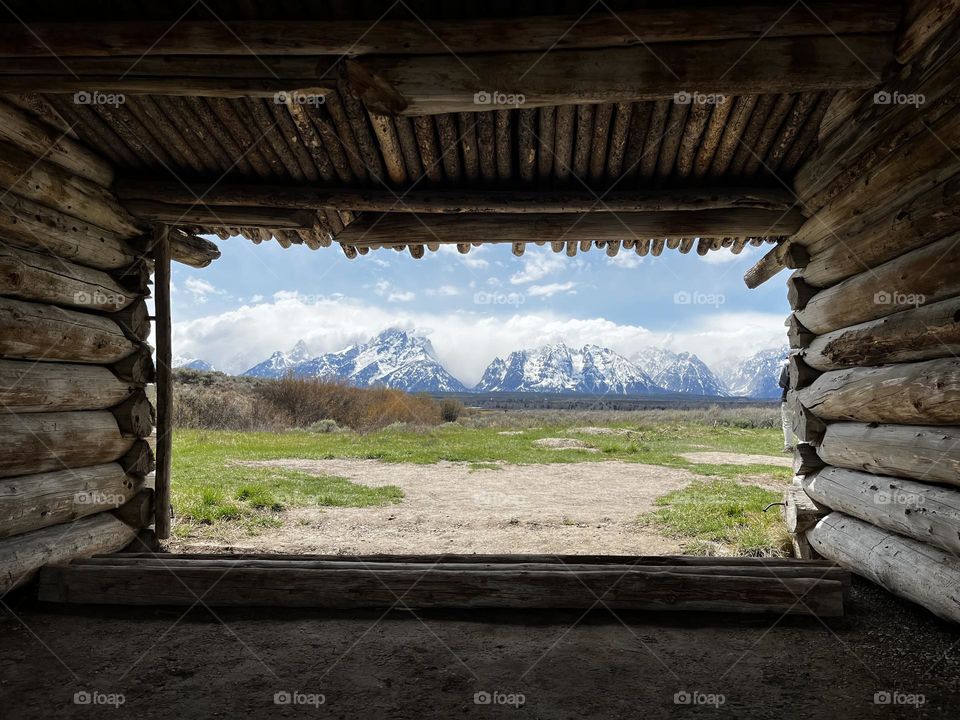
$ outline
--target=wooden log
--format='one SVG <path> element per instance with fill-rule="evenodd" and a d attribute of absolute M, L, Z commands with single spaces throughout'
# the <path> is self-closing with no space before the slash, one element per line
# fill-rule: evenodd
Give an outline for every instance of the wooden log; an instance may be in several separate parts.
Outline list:
<path fill-rule="evenodd" d="M 87 466 L 116 461 L 132 447 L 133 439 L 122 436 L 113 414 L 105 411 L 8 414 L 0 414 L 0 477 L 5 477 Z"/>
<path fill-rule="evenodd" d="M 50 208 L 56 209 L 108 231 L 124 237 L 133 237 L 140 232 L 135 220 L 122 208 L 110 192 L 89 180 L 75 175 L 51 162 L 36 157 L 8 143 L 0 142 L 0 184 L 9 192 Z"/>
<path fill-rule="evenodd" d="M 136 345 L 126 337 L 117 323 L 103 317 L 43 304 L 0 298 L 0 355 L 5 358 L 104 364 L 116 362 L 134 352 Z"/>
<path fill-rule="evenodd" d="M 0 242 L 0 295 L 94 311 L 111 312 L 123 309 L 132 303 L 135 298 L 129 291 L 105 272 L 73 263 L 51 255 L 32 252 Z"/>
<path fill-rule="evenodd" d="M 370 214 L 352 224 L 337 236 L 339 241 L 352 244 L 393 244 L 402 239 L 422 237 L 424 241 L 447 243 L 461 242 L 465 236 L 479 242 L 501 242 L 550 240 L 619 240 L 629 233 L 638 238 L 669 234 L 674 235 L 726 236 L 764 234 L 789 234 L 803 218 L 798 211 L 781 212 L 751 209 L 722 210 L 603 213 L 581 213 L 475 214 L 414 216 L 398 213 Z"/>
<path fill-rule="evenodd" d="M 0 138 L 37 158 L 43 158 L 57 165 L 67 171 L 89 180 L 105 188 L 110 187 L 113 181 L 113 170 L 108 163 L 71 137 L 46 125 L 37 122 L 19 109 L 0 101 Z"/>
<path fill-rule="evenodd" d="M 896 49 L 897 62 L 907 64 L 942 30 L 955 20 L 960 12 L 960 4 L 955 0 L 917 0 L 907 4 L 907 13 Z"/>
<path fill-rule="evenodd" d="M 792 412 L 793 432 L 799 442 L 819 446 L 823 438 L 827 428 L 826 424 L 800 402 L 795 391 L 790 390 L 787 401 Z"/>
<path fill-rule="evenodd" d="M 152 348 L 145 343 L 139 343 L 132 354 L 113 364 L 110 368 L 115 375 L 124 382 L 141 385 L 155 382 L 155 371 L 152 354 Z"/>
<path fill-rule="evenodd" d="M 525 108 L 572 103 L 607 103 L 671 98 L 680 86 L 724 95 L 766 94 L 873 86 L 892 56 L 892 36 L 882 34 L 866 36 L 820 37 L 769 38 L 715 42 L 673 43 L 658 47 L 655 56 L 644 46 L 580 50 L 554 50 L 547 54 L 531 52 L 474 54 L 461 55 L 463 63 L 453 67 L 444 56 L 369 56 L 346 61 L 349 75 L 370 110 L 390 114 L 422 115 L 449 112 L 475 112 L 490 109 L 491 87 L 507 95 L 522 96 Z M 515 71 L 517 67 L 531 68 L 520 78 Z M 680 72 L 663 74 L 663 66 L 674 68 Z M 750 63 L 737 61 L 750 52 Z M 476 96 L 489 101 L 478 103 Z"/>
<path fill-rule="evenodd" d="M 473 569 L 421 572 L 405 570 L 380 570 L 374 575 L 367 569 L 331 570 L 320 569 L 238 568 L 226 573 L 219 567 L 177 567 L 173 571 L 181 582 L 170 582 L 171 571 L 160 566 L 61 565 L 44 569 L 39 598 L 46 601 L 144 605 L 182 605 L 199 596 L 210 606 L 272 606 L 342 608 L 392 608 L 401 597 L 403 606 L 413 608 L 590 608 L 603 593 L 605 606 L 616 610 L 715 611 L 719 612 L 813 614 L 828 618 L 842 614 L 842 585 L 838 581 L 803 578 L 731 577 L 636 570 L 626 572 L 601 570 L 576 574 L 564 571 L 487 572 Z"/>
<path fill-rule="evenodd" d="M 199 269 L 207 266 L 212 262 L 219 258 L 221 254 L 215 243 L 206 239 L 175 229 L 171 229 L 169 239 L 171 260 Z"/>
<path fill-rule="evenodd" d="M 808 443 L 800 442 L 795 444 L 794 451 L 793 471 L 796 477 L 808 474 L 822 468 L 825 464 L 820 458 L 817 452 L 816 447 Z"/>
<path fill-rule="evenodd" d="M 155 471 L 155 460 L 153 451 L 148 441 L 140 439 L 134 441 L 130 449 L 117 462 L 123 467 L 125 472 L 131 475 L 142 477 L 149 475 Z"/>
<path fill-rule="evenodd" d="M 74 521 L 82 517 L 119 508 L 135 496 L 143 483 L 142 479 L 126 475 L 118 463 L 107 463 L 94 466 L 14 477 L 0 480 L 0 539 L 45 527 Z"/>
<path fill-rule="evenodd" d="M 0 239 L 22 248 L 54 254 L 61 258 L 87 266 L 104 270 L 120 269 L 133 263 L 136 257 L 135 251 L 122 236 L 23 198 L 7 193 L 0 199 Z"/>
<path fill-rule="evenodd" d="M 807 534 L 807 538 L 818 553 L 883 587 L 894 594 L 920 604 L 939 616 L 954 622 L 960 622 L 960 602 L 957 597 L 957 589 L 960 585 L 960 563 L 955 556 L 927 544 L 878 529 L 867 523 L 840 513 L 832 513 L 819 521 Z"/>
<path fill-rule="evenodd" d="M 586 191 L 557 189 L 550 191 L 485 189 L 475 190 L 413 188 L 403 193 L 403 202 L 398 202 L 396 194 L 381 188 L 328 188 L 305 185 L 278 185 L 222 182 L 212 188 L 196 183 L 149 179 L 124 178 L 118 189 L 118 196 L 125 201 L 146 200 L 180 207 L 198 204 L 211 208 L 219 214 L 231 212 L 227 208 L 237 206 L 310 210 L 347 208 L 364 212 L 455 213 L 548 213 L 695 210 L 734 208 L 776 210 L 790 210 L 795 204 L 792 194 L 781 188 L 727 185 L 643 190 L 611 190 L 603 195 L 603 202 L 598 205 L 596 195 Z"/>
<path fill-rule="evenodd" d="M 115 407 L 109 409 L 116 419 L 119 430 L 124 436 L 141 437 L 150 436 L 153 430 L 156 418 L 154 409 L 143 390 L 138 390 Z"/>
<path fill-rule="evenodd" d="M 783 514 L 787 531 L 793 535 L 803 534 L 812 527 L 821 518 L 830 513 L 830 506 L 819 505 L 800 488 L 792 487 L 785 492 Z"/>
<path fill-rule="evenodd" d="M 803 310 L 806 306 L 817 294 L 815 289 L 805 283 L 801 275 L 794 274 L 787 281 L 787 298 L 791 308 L 798 317 L 799 320 L 803 321 L 799 311 Z"/>
<path fill-rule="evenodd" d="M 135 535 L 135 531 L 110 513 L 100 513 L 76 521 L 64 527 L 47 527 L 7 539 L 0 544 L 0 593 L 4 593 L 31 580 L 39 568 L 49 563 L 64 562 L 76 558 L 99 553 L 116 551 L 128 544 Z"/>
<path fill-rule="evenodd" d="M 791 348 L 805 348 L 809 346 L 816 336 L 806 328 L 800 322 L 797 318 L 795 313 L 792 313 L 788 321 L 788 339 Z"/>
<path fill-rule="evenodd" d="M 843 242 L 834 242 L 818 248 L 804 269 L 804 278 L 807 283 L 820 288 L 827 287 L 926 245 L 947 235 L 960 231 L 960 175 L 921 195 L 905 205 L 894 204 L 887 214 L 868 225 L 855 235 L 843 237 Z"/>
<path fill-rule="evenodd" d="M 836 370 L 851 366 L 861 366 L 920 361 L 960 354 L 960 298 L 947 300 L 906 310 L 889 316 L 832 332 L 816 337 L 800 355 L 807 364 L 821 371 Z"/>
<path fill-rule="evenodd" d="M 933 425 L 960 425 L 960 358 L 946 358 L 914 363 L 904 363 L 871 368 L 849 368 L 827 372 L 815 380 L 810 386 L 798 391 L 798 397 L 805 406 L 824 420 Z"/>
<path fill-rule="evenodd" d="M 137 493 L 131 496 L 126 503 L 112 511 L 114 515 L 132 527 L 137 528 L 146 528 L 153 524 L 155 511 L 154 502 L 154 492 L 152 488 L 142 486 Z"/>
<path fill-rule="evenodd" d="M 369 20 L 327 20 L 321 23 L 286 20 L 229 20 L 230 33 L 219 20 L 182 20 L 172 27 L 166 20 L 148 20 L 86 23 L 31 22 L 29 29 L 10 22 L 0 31 L 0 57 L 48 57 L 52 52 L 58 56 L 93 57 L 160 55 L 295 55 L 431 54 L 485 52 L 526 49 L 544 51 L 559 48 L 590 48 L 697 39 L 726 39 L 804 35 L 889 32 L 898 28 L 899 8 L 892 2 L 872 3 L 861 0 L 840 3 L 810 0 L 809 9 L 791 8 L 786 13 L 763 2 L 700 4 L 691 7 L 618 9 L 617 17 L 604 13 L 473 19 L 469 22 L 431 18 L 427 29 L 417 18 L 382 19 L 371 27 Z"/>
<path fill-rule="evenodd" d="M 82 365 L 62 363 L 41 363 L 0 359 L 0 404 L 5 410 L 19 413 L 106 409 L 120 403 L 132 395 L 140 385 L 118 379 L 107 367 L 95 365 Z"/>
<path fill-rule="evenodd" d="M 152 326 L 145 301 L 141 298 L 122 310 L 109 314 L 110 319 L 114 321 L 129 338 L 136 341 L 146 341 L 150 334 Z"/>
<path fill-rule="evenodd" d="M 128 211 L 145 222 L 161 222 L 176 226 L 188 227 L 218 225 L 270 228 L 290 228 L 295 229 L 310 228 L 314 225 L 313 213 L 305 210 L 273 209 L 258 207 L 212 207 L 206 202 L 187 205 L 172 205 L 146 200 L 129 200 L 124 203 Z"/>
<path fill-rule="evenodd" d="M 155 530 L 150 529 L 141 529 L 136 532 L 135 538 L 126 546 L 117 552 L 124 553 L 131 553 L 148 552 L 155 553 L 160 550 L 160 543 L 156 536 Z"/>
<path fill-rule="evenodd" d="M 814 382 L 822 373 L 808 366 L 798 354 L 791 354 L 788 361 L 789 367 L 790 387 L 794 390 L 799 390 L 808 386 Z"/>
<path fill-rule="evenodd" d="M 956 251 L 960 241 L 960 235 L 951 235 L 920 249 L 894 259 L 815 294 L 804 307 L 796 312 L 797 319 L 812 332 L 820 334 L 890 315 L 910 307 L 914 307 L 960 295 L 960 252 Z"/>
<path fill-rule="evenodd" d="M 170 256 L 169 231 L 163 226 L 154 227 L 155 244 L 154 250 L 155 272 L 155 301 L 157 357 L 156 383 L 157 405 L 157 429 L 155 491 L 155 530 L 158 538 L 165 541 L 170 535 L 170 525 L 172 450 L 173 385 L 172 372 L 172 340 Z"/>
<path fill-rule="evenodd" d="M 828 425 L 818 450 L 820 457 L 829 465 L 884 475 L 914 479 L 925 482 L 937 482 L 960 486 L 960 428 L 953 426 L 882 425 L 845 422 L 836 422 Z"/>
<path fill-rule="evenodd" d="M 818 503 L 886 530 L 930 544 L 955 554 L 960 554 L 960 491 L 899 478 L 873 475 L 869 473 L 833 467 L 827 467 L 803 479 L 804 492 Z"/>

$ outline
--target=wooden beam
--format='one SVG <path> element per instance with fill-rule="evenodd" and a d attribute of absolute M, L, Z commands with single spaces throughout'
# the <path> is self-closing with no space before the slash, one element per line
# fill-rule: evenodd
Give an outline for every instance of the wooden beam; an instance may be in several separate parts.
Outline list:
<path fill-rule="evenodd" d="M 412 241 L 445 243 L 480 242 L 611 240 L 673 236 L 768 236 L 790 235 L 803 220 L 798 210 L 776 211 L 752 209 L 721 209 L 717 210 L 606 213 L 577 213 L 555 214 L 546 213 L 508 214 L 413 215 L 402 213 L 364 215 L 337 235 L 338 242 L 357 246 L 376 244 L 391 245 L 408 243 Z"/>
<path fill-rule="evenodd" d="M 277 185 L 232 183 L 200 183 L 124 178 L 117 186 L 118 197 L 130 208 L 133 202 L 148 201 L 186 208 L 207 206 L 223 219 L 231 212 L 224 207 L 275 208 L 296 210 L 347 209 L 359 212 L 434 213 L 512 213 L 635 212 L 748 208 L 787 211 L 795 205 L 793 194 L 782 188 L 728 185 L 648 190 L 615 190 L 602 195 L 576 190 L 538 191 L 519 190 L 399 189 L 395 191 L 378 188 L 325 188 L 312 185 Z"/>
<path fill-rule="evenodd" d="M 289 78 L 185 77 L 117 75 L 74 77 L 68 74 L 58 75 L 0 75 L 0 93 L 11 94 L 30 92 L 73 95 L 86 92 L 89 97 L 116 95 L 136 95 L 228 98 L 260 98 L 273 100 L 279 93 L 316 96 L 323 97 L 333 89 L 333 82 L 325 82 L 317 78 Z M 122 103 L 104 96 L 100 102 L 104 104 Z"/>
<path fill-rule="evenodd" d="M 801 6 L 785 8 L 762 2 L 726 2 L 694 3 L 680 6 L 627 9 L 614 13 L 599 11 L 585 15 L 553 15 L 505 18 L 473 18 L 469 22 L 431 18 L 426 24 L 418 18 L 367 20 L 280 21 L 276 20 L 181 20 L 174 24 L 164 20 L 151 20 L 86 23 L 78 22 L 31 22 L 29 28 L 19 23 L 0 24 L 0 57 L 78 57 L 132 55 L 278 55 L 438 54 L 567 48 L 613 47 L 656 42 L 833 34 L 891 32 L 898 27 L 899 5 L 892 2 L 809 0 Z"/>
<path fill-rule="evenodd" d="M 0 359 L 0 406 L 5 410 L 19 413 L 106 409 L 118 404 L 132 395 L 140 384 L 121 380 L 108 368 L 98 365 L 82 365 L 67 363 L 42 363 Z"/>
<path fill-rule="evenodd" d="M 907 11 L 902 32 L 897 45 L 896 58 L 899 63 L 907 64 L 943 29 L 960 15 L 960 0 L 910 0 L 906 3 Z"/>
<path fill-rule="evenodd" d="M 257 227 L 271 229 L 309 229 L 315 225 L 315 212 L 304 210 L 293 210 L 258 207 L 244 207 L 232 206 L 223 212 L 205 202 L 181 205 L 174 205 L 146 200 L 131 200 L 124 203 L 127 210 L 136 217 L 148 222 L 160 222 L 175 226 Z"/>
<path fill-rule="evenodd" d="M 842 422 L 835 422 L 828 425 L 817 452 L 828 465 L 864 471 L 876 474 L 915 479 L 923 482 L 940 483 L 960 486 L 960 426 L 927 426 Z"/>
<path fill-rule="evenodd" d="M 199 269 L 207 266 L 212 262 L 220 257 L 221 253 L 216 244 L 209 240 L 175 229 L 169 229 L 169 240 L 171 260 Z"/>
<path fill-rule="evenodd" d="M 156 360 L 157 427 L 155 489 L 155 528 L 158 539 L 165 540 L 170 536 L 170 510 L 171 494 L 173 391 L 172 370 L 172 335 L 170 271 L 171 254 L 168 228 L 158 224 L 154 229 L 153 239 L 155 314 Z"/>
<path fill-rule="evenodd" d="M 953 622 L 960 622 L 960 606 L 956 598 L 956 588 L 960 586 L 960 562 L 955 555 L 933 547 L 927 544 L 876 528 L 870 524 L 837 512 L 822 519 L 806 535 L 815 550 L 824 557 L 834 561 L 899 596 L 920 604 L 939 616 Z"/>
<path fill-rule="evenodd" d="M 369 109 L 386 114 L 419 115 L 452 112 L 475 112 L 521 105 L 525 108 L 574 103 L 609 103 L 672 98 L 680 89 L 728 95 L 788 93 L 875 86 L 892 60 L 893 36 L 885 35 L 773 38 L 662 44 L 653 52 L 646 46 L 604 49 L 478 54 L 462 55 L 459 63 L 451 63 L 448 56 L 369 56 L 347 61 L 348 74 Z"/>

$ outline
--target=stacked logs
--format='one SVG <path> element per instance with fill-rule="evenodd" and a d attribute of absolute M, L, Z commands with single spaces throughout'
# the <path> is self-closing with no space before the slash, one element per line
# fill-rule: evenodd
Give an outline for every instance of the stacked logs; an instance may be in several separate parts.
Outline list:
<path fill-rule="evenodd" d="M 795 464 L 799 484 L 815 508 L 812 519 L 794 530 L 816 552 L 949 619 L 960 621 L 956 588 L 960 580 L 960 386 L 960 222 L 955 195 L 960 184 L 960 125 L 951 109 L 955 104 L 960 51 L 927 52 L 879 92 L 894 94 L 927 93 L 927 102 L 919 107 L 878 106 L 870 95 L 834 128 L 798 175 L 797 189 L 804 202 L 818 209 L 790 242 L 804 247 L 806 259 L 789 280 L 791 361 L 791 400 L 799 444 Z M 837 147 L 847 148 L 836 163 Z"/>
<path fill-rule="evenodd" d="M 119 518 L 132 516 L 128 509 L 152 499 L 146 476 L 152 471 L 152 453 L 145 439 L 153 431 L 154 413 L 145 391 L 155 372 L 147 339 L 152 328 L 146 304 L 150 267 L 137 245 L 142 230 L 107 188 L 113 176 L 109 166 L 78 143 L 20 111 L 3 105 L 0 113 L 9 123 L 0 125 L 0 175 L 6 188 L 0 220 L 0 412 L 0 593 L 25 582 L 44 563 L 121 548 L 130 542 L 137 530 Z"/>

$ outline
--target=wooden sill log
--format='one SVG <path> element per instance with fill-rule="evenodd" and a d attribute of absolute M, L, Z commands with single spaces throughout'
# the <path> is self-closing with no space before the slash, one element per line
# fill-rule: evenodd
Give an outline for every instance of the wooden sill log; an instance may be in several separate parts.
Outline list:
<path fill-rule="evenodd" d="M 869 472 L 874 474 L 915 479 L 920 481 L 960 486 L 960 427 L 903 425 L 884 425 L 839 422 L 829 424 L 818 447 L 819 456 L 828 465 Z"/>
<path fill-rule="evenodd" d="M 928 425 L 960 425 L 960 358 L 944 358 L 914 363 L 904 363 L 868 368 L 850 368 L 828 372 L 820 376 L 810 386 L 797 391 L 802 404 L 823 420 L 833 420 Z"/>
<path fill-rule="evenodd" d="M 22 414 L 0 413 L 0 478 L 83 467 L 115 461 L 131 449 L 135 439 L 122 436 L 114 415 L 107 411 L 63 412 Z"/>
<path fill-rule="evenodd" d="M 940 302 L 909 309 L 889 316 L 832 332 L 815 338 L 801 355 L 807 365 L 822 371 L 842 369 L 851 366 L 864 366 L 919 361 L 950 356 L 960 356 L 960 298 L 951 298 Z"/>
<path fill-rule="evenodd" d="M 953 622 L 960 622 L 960 599 L 957 594 L 960 583 L 960 561 L 954 555 L 925 543 L 884 531 L 858 519 L 834 512 L 819 521 L 807 534 L 807 538 L 818 553 L 883 587 L 892 593 L 925 607 L 938 616 Z"/>
<path fill-rule="evenodd" d="M 113 511 L 116 516 L 132 527 L 137 528 L 146 528 L 153 524 L 154 518 L 154 490 L 149 487 L 143 487 L 141 481 L 139 491 L 132 495 L 125 504 Z"/>
<path fill-rule="evenodd" d="M 117 421 L 118 427 L 122 435 L 130 437 L 146 437 L 150 436 L 156 423 L 156 416 L 155 411 L 142 388 L 138 390 L 118 405 L 109 409 Z"/>
<path fill-rule="evenodd" d="M 127 338 L 119 326 L 109 318 L 43 304 L 0 298 L 0 355 L 6 358 L 100 364 L 114 363 L 132 354 L 138 345 Z"/>
<path fill-rule="evenodd" d="M 811 332 L 821 334 L 893 314 L 911 308 L 960 295 L 960 253 L 956 250 L 960 242 L 960 235 L 951 235 L 880 265 L 815 294 L 795 313 L 799 322 Z"/>
<path fill-rule="evenodd" d="M 137 532 L 108 511 L 81 519 L 64 526 L 54 526 L 33 531 L 0 541 L 0 594 L 29 581 L 40 567 L 50 563 L 63 562 L 79 557 L 106 552 L 114 552 L 129 544 Z"/>
<path fill-rule="evenodd" d="M 801 535 L 809 529 L 822 517 L 829 513 L 830 507 L 816 502 L 801 488 L 792 487 L 785 490 L 783 515 L 787 531 L 792 535 Z"/>
<path fill-rule="evenodd" d="M 28 251 L 0 243 L 0 295 L 38 302 L 82 309 L 87 311 L 116 312 L 128 307 L 137 297 L 105 272 L 73 263 L 58 257 Z"/>
<path fill-rule="evenodd" d="M 930 544 L 960 556 L 960 491 L 904 479 L 833 467 L 827 467 L 803 479 L 803 487 L 807 495 L 818 503 L 881 528 Z"/>
<path fill-rule="evenodd" d="M 0 406 L 9 411 L 20 413 L 47 412 L 79 410 L 101 410 L 115 406 L 127 399 L 139 388 L 140 384 L 121 380 L 106 367 L 94 365 L 82 365 L 63 363 L 41 363 L 0 359 Z"/>
<path fill-rule="evenodd" d="M 109 463 L 94 466 L 14 477 L 0 480 L 0 539 L 45 527 L 74 521 L 82 517 L 119 508 L 133 498 L 143 485 L 143 479 L 127 475 L 118 463 Z"/>
<path fill-rule="evenodd" d="M 66 214 L 12 194 L 5 194 L 0 201 L 0 238 L 9 243 L 31 250 L 51 253 L 58 257 L 86 266 L 103 270 L 117 270 L 130 266 L 136 259 L 136 251 L 121 234 L 111 232 Z"/>
<path fill-rule="evenodd" d="M 192 605 L 201 596 L 209 606 L 252 606 L 337 608 L 389 608 L 402 598 L 401 608 L 522 608 L 585 609 L 593 606 L 599 596 L 611 610 L 711 611 L 715 612 L 813 614 L 826 618 L 842 615 L 843 589 L 839 581 L 804 578 L 743 577 L 670 573 L 647 570 L 612 571 L 603 569 L 575 574 L 558 567 L 544 571 L 421 570 L 378 570 L 375 574 L 366 569 L 235 568 L 226 573 L 222 567 L 186 567 L 94 565 L 77 564 L 46 567 L 40 581 L 39 598 L 44 601 L 142 605 Z M 171 582 L 172 571 L 179 582 Z"/>

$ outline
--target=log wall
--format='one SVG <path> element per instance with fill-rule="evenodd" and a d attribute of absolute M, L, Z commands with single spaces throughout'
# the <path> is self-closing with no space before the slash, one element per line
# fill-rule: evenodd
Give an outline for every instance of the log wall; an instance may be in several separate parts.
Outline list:
<path fill-rule="evenodd" d="M 155 416 L 144 389 L 154 376 L 152 350 L 146 343 L 151 324 L 145 300 L 149 295 L 149 263 L 142 252 L 150 240 L 121 206 L 110 187 L 114 176 L 110 164 L 31 113 L 0 102 L 0 176 L 5 190 L 0 209 L 0 595 L 30 580 L 42 564 L 122 549 L 152 522 L 151 451 L 144 439 L 152 433 Z"/>
<path fill-rule="evenodd" d="M 960 125 L 955 124 L 960 51 L 946 40 L 956 32 L 955 22 L 874 93 L 868 93 L 841 123 L 822 129 L 820 146 L 798 173 L 795 187 L 809 219 L 787 244 L 804 249 L 805 262 L 789 279 L 791 366 L 791 395 L 798 446 L 794 467 L 798 474 L 792 504 L 801 488 L 814 508 L 812 522 L 793 525 L 796 545 L 816 552 L 953 621 L 960 621 L 960 597 L 956 585 L 960 572 L 960 378 L 960 153 Z"/>

